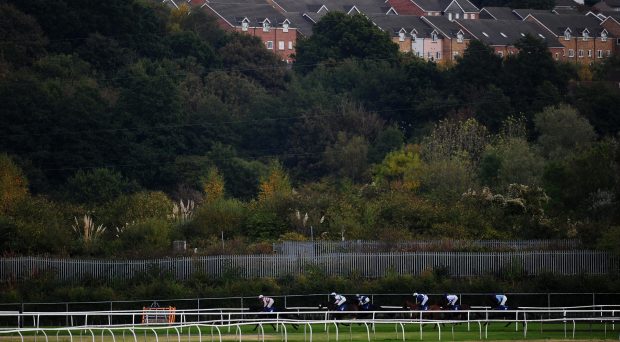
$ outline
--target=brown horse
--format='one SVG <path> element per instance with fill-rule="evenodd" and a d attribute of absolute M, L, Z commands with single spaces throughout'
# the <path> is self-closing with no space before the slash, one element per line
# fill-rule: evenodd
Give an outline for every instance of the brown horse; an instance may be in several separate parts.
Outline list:
<path fill-rule="evenodd" d="M 434 304 L 428 306 L 428 310 L 424 310 L 422 306 L 418 303 L 416 303 L 414 299 L 410 297 L 404 299 L 403 308 L 413 311 L 417 311 L 421 313 L 416 314 L 412 313 L 410 316 L 412 318 L 419 318 L 423 319 L 440 320 L 444 318 L 441 312 L 442 308 L 438 305 Z M 430 312 L 424 312 L 426 311 L 432 311 Z"/>

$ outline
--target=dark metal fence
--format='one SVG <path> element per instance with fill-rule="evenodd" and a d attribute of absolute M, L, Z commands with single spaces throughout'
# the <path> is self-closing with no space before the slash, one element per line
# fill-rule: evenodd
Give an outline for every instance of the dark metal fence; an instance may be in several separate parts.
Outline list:
<path fill-rule="evenodd" d="M 69 282 L 77 282 L 87 279 L 97 279 L 103 281 L 111 281 L 115 279 L 129 279 L 139 274 L 148 272 L 167 273 L 180 280 L 185 280 L 198 273 L 216 277 L 226 274 L 244 278 L 273 277 L 302 274 L 311 269 L 329 275 L 347 276 L 352 275 L 367 278 L 379 278 L 389 273 L 418 275 L 427 270 L 438 270 L 448 275 L 459 277 L 466 277 L 510 272 L 514 275 L 536 275 L 546 273 L 562 275 L 588 274 L 593 275 L 617 274 L 620 269 L 620 261 L 618 257 L 605 252 L 593 251 L 520 251 L 516 252 L 435 252 L 405 253 L 349 253 L 327 254 L 313 256 L 303 255 L 237 255 L 167 258 L 163 259 L 139 260 L 68 259 L 37 257 L 0 258 L 0 281 L 22 281 L 43 275 Z"/>

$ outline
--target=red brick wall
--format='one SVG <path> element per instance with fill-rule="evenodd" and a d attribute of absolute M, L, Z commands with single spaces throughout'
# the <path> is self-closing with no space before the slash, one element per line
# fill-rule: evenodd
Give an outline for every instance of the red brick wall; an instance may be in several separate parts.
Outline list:
<path fill-rule="evenodd" d="M 268 42 L 273 42 L 273 46 L 269 50 L 275 53 L 283 60 L 288 62 L 292 62 L 290 55 L 295 53 L 295 48 L 297 37 L 297 30 L 293 28 L 289 28 L 288 32 L 284 32 L 282 28 L 278 27 L 279 28 L 272 27 L 268 32 L 264 32 L 262 27 L 249 27 L 247 31 L 242 31 L 242 27 L 236 27 L 235 30 L 239 32 L 252 35 L 261 39 L 268 49 Z M 279 49 L 282 47 L 279 42 L 283 42 L 285 48 Z M 292 45 L 291 49 L 288 48 Z"/>
<path fill-rule="evenodd" d="M 423 10 L 416 5 L 410 0 L 388 0 L 388 3 L 397 11 L 399 15 L 411 15 L 422 16 L 427 14 Z"/>
<path fill-rule="evenodd" d="M 608 50 L 613 53 L 615 39 L 609 38 L 604 42 L 599 38 L 590 38 L 587 40 L 583 40 L 583 38 L 577 37 L 573 37 L 569 40 L 565 40 L 563 37 L 559 37 L 559 42 L 564 46 L 564 50 L 560 59 L 560 60 L 582 64 L 588 64 L 592 62 L 599 62 L 607 58 L 607 52 Z M 598 57 L 598 51 L 602 50 L 603 55 L 602 59 Z M 573 57 L 570 57 L 570 48 L 574 51 Z M 580 50 L 583 50 L 583 56 L 580 58 Z M 555 53 L 553 53 L 553 57 L 555 58 Z"/>

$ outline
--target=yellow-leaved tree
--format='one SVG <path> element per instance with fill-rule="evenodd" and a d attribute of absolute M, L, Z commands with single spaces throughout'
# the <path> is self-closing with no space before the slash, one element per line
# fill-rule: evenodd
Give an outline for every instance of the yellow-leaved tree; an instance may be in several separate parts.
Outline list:
<path fill-rule="evenodd" d="M 206 197 L 205 202 L 207 203 L 211 203 L 215 201 L 224 197 L 225 191 L 225 182 L 223 177 L 215 166 L 209 169 L 206 179 L 203 182 L 203 191 Z"/>
<path fill-rule="evenodd" d="M 263 203 L 272 201 L 276 201 L 288 198 L 292 195 L 292 188 L 289 177 L 283 167 L 278 161 L 270 163 L 268 175 L 260 181 L 258 198 L 259 202 Z"/>
<path fill-rule="evenodd" d="M 5 213 L 16 203 L 28 196 L 28 185 L 27 180 L 22 171 L 7 154 L 1 153 L 0 156 L 0 213 Z"/>

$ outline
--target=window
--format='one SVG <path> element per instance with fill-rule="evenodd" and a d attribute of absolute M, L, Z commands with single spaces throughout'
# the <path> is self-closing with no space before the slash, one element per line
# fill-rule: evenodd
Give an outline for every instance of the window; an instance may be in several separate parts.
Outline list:
<path fill-rule="evenodd" d="M 452 20 L 452 13 L 448 13 L 448 18 L 451 22 Z"/>
<path fill-rule="evenodd" d="M 461 32 L 460 31 L 457 35 L 457 42 L 459 43 L 463 43 L 463 33 Z"/>
<path fill-rule="evenodd" d="M 573 49 L 569 49 L 568 56 L 571 58 L 575 57 L 574 56 L 574 51 Z"/>
<path fill-rule="evenodd" d="M 437 34 L 438 33 L 434 32 L 431 34 L 432 42 L 436 42 L 438 38 L 437 35 Z"/>
<path fill-rule="evenodd" d="M 589 49 L 588 52 L 588 57 L 591 58 L 592 56 L 592 50 Z"/>
<path fill-rule="evenodd" d="M 401 42 L 405 41 L 405 33 L 403 32 L 399 32 L 399 41 Z"/>
<path fill-rule="evenodd" d="M 288 32 L 289 30 L 289 24 L 286 22 L 284 22 L 282 26 L 283 30 L 283 32 Z"/>
<path fill-rule="evenodd" d="M 555 55 L 555 59 L 556 61 L 559 60 L 559 53 L 556 52 Z"/>
<path fill-rule="evenodd" d="M 579 49 L 578 52 L 578 56 L 579 58 L 583 58 L 584 56 L 584 51 L 583 49 Z"/>
<path fill-rule="evenodd" d="M 278 49 L 280 50 L 284 50 L 285 48 L 285 42 L 283 41 L 279 41 L 278 44 Z"/>
<path fill-rule="evenodd" d="M 454 51 L 453 53 L 453 57 L 455 57 L 452 59 L 456 58 L 459 54 L 459 52 L 458 51 Z"/>
<path fill-rule="evenodd" d="M 293 49 L 293 43 L 292 41 L 288 41 L 288 49 L 291 50 Z"/>
<path fill-rule="evenodd" d="M 267 41 L 266 44 L 266 48 L 272 50 L 273 48 L 273 41 Z"/>
<path fill-rule="evenodd" d="M 441 59 L 441 54 L 438 50 L 438 52 L 436 52 L 436 58 L 437 60 Z"/>
<path fill-rule="evenodd" d="M 269 22 L 265 21 L 263 23 L 263 32 L 269 32 L 270 30 L 270 26 Z"/>
<path fill-rule="evenodd" d="M 412 36 L 411 40 L 412 38 L 412 43 L 416 41 L 417 37 L 417 33 L 416 35 L 415 33 L 410 36 Z"/>
<path fill-rule="evenodd" d="M 585 30 L 584 30 L 582 34 L 584 42 L 585 41 L 587 41 L 589 37 L 589 31 Z"/>
<path fill-rule="evenodd" d="M 248 31 L 248 29 L 249 25 L 247 21 L 243 21 L 245 22 L 242 22 L 242 31 Z"/>
<path fill-rule="evenodd" d="M 464 19 L 468 19 L 469 17 L 469 16 L 466 12 L 464 15 Z"/>
<path fill-rule="evenodd" d="M 470 14 L 470 19 L 476 19 L 476 17 L 474 13 Z"/>
<path fill-rule="evenodd" d="M 428 52 L 427 54 L 427 58 L 429 59 L 433 59 L 432 58 L 431 52 Z"/>
<path fill-rule="evenodd" d="M 606 50 L 606 56 L 609 57 L 611 56 L 611 51 L 610 50 Z"/>
<path fill-rule="evenodd" d="M 601 41 L 605 42 L 606 40 L 607 42 L 607 32 L 605 31 L 604 30 L 601 34 Z"/>
<path fill-rule="evenodd" d="M 603 58 L 603 50 L 597 50 L 597 57 L 599 58 Z"/>
<path fill-rule="evenodd" d="M 498 51 L 498 55 L 503 58 L 504 54 L 503 51 Z"/>
<path fill-rule="evenodd" d="M 460 19 L 460 13 L 456 13 L 456 19 Z"/>
<path fill-rule="evenodd" d="M 571 39 L 571 35 L 569 30 L 566 30 L 564 34 L 564 40 L 569 40 Z"/>

